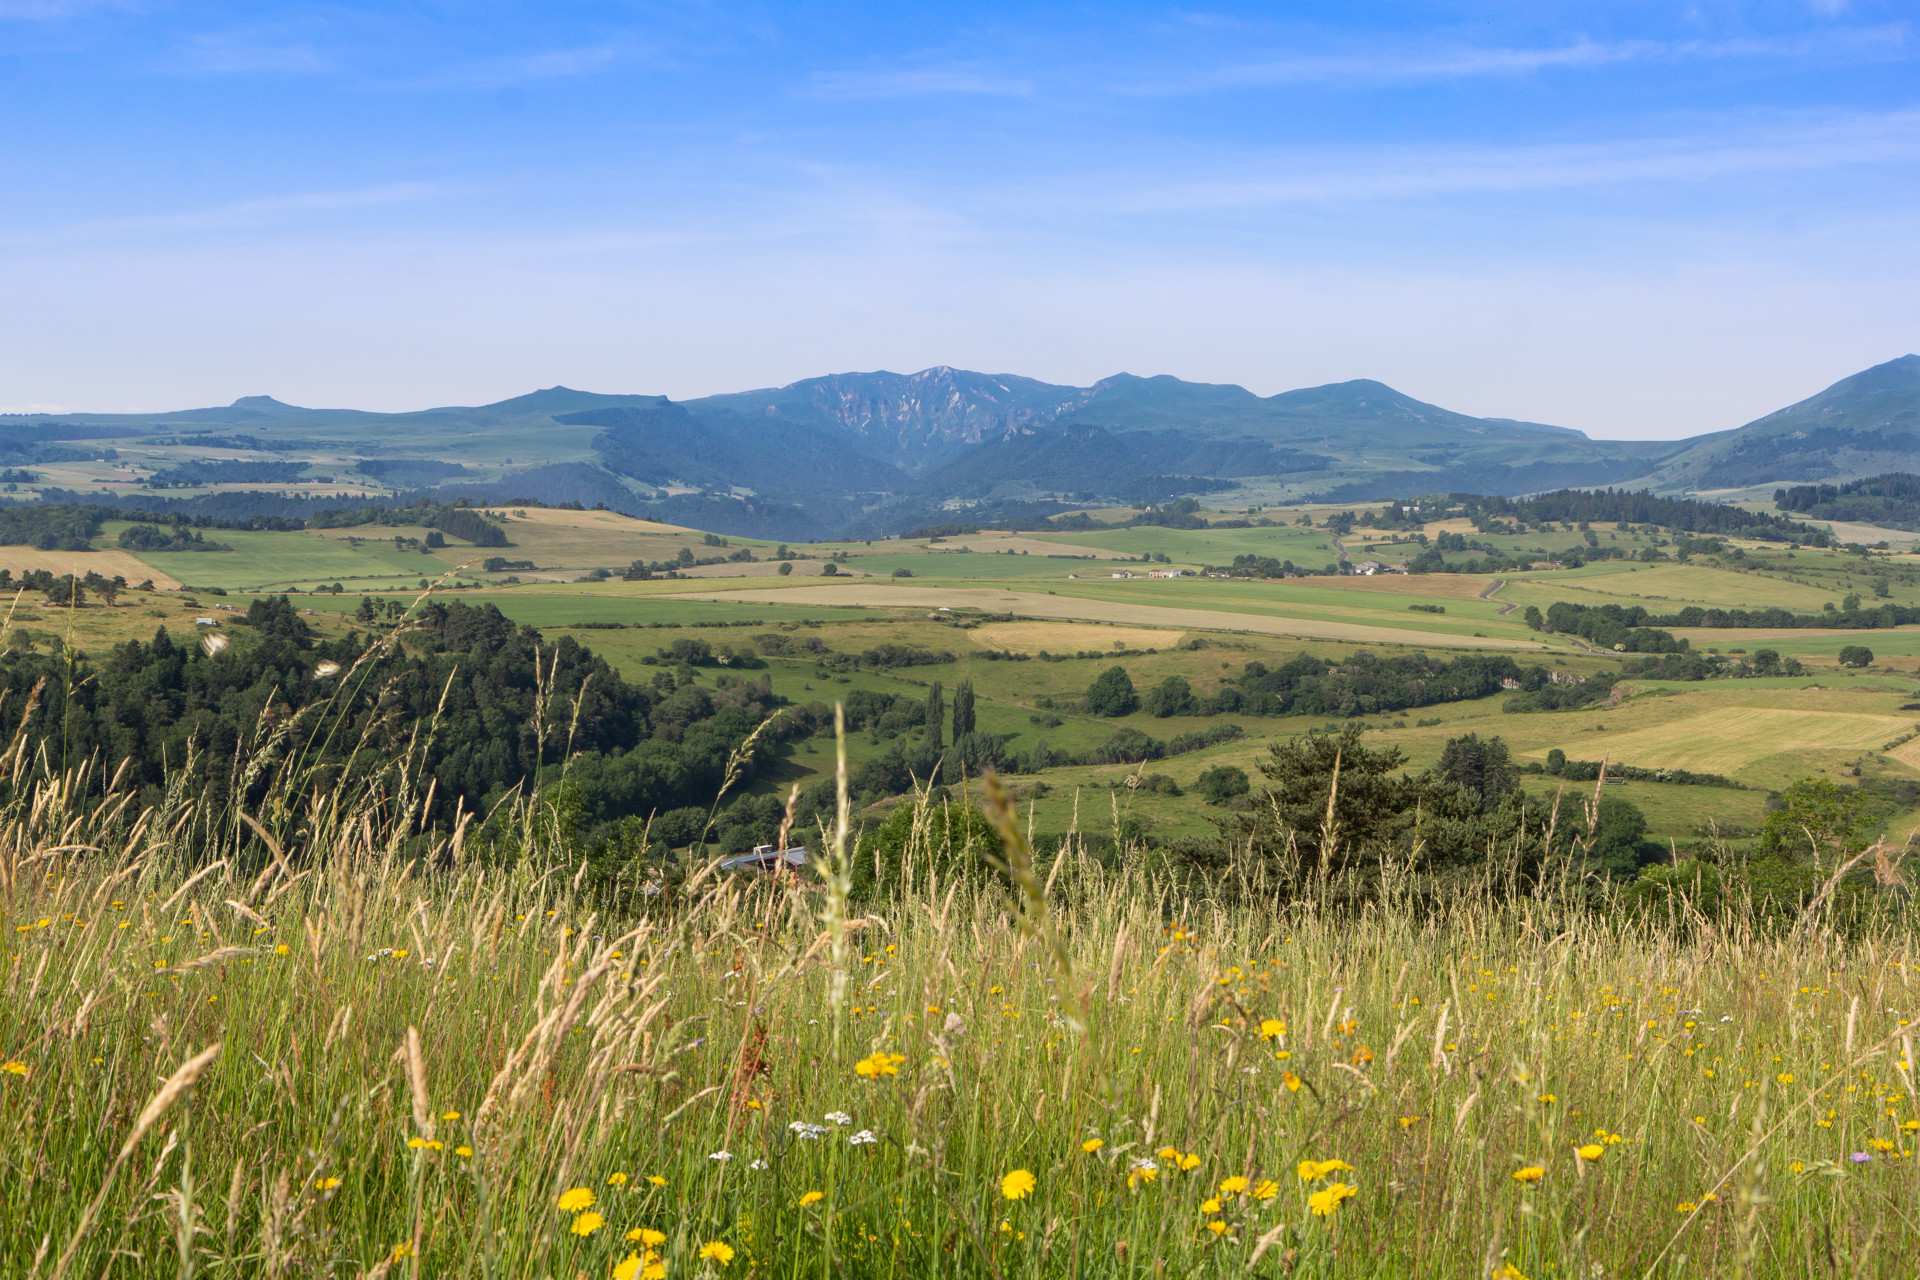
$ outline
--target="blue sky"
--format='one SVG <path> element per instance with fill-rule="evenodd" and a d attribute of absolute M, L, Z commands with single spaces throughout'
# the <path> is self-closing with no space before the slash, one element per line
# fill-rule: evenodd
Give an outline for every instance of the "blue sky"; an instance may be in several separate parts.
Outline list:
<path fill-rule="evenodd" d="M 1243 384 L 1262 394 L 1363 375 L 1461 411 L 1555 422 L 1607 436 L 1677 436 L 1738 425 L 1860 368 L 1920 348 L 1920 9 L 1876 2 L 1525 4 L 1011 5 L 339 3 L 323 5 L 0 0 L 0 406 L 146 411 L 268 393 L 296 403 L 395 409 L 488 401 L 550 384 L 689 397 L 843 370 L 953 365 L 1082 384 L 1121 370 Z"/>

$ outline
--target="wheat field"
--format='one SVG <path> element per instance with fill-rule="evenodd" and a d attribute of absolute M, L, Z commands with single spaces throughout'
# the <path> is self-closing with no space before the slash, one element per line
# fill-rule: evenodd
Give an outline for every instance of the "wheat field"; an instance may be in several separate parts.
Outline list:
<path fill-rule="evenodd" d="M 70 781 L 24 790 L 7 815 L 0 1015 L 0 1272 L 28 1276 L 920 1276 L 924 1275 L 1695 1276 L 1910 1275 L 1915 1248 L 1914 957 L 1903 925 L 1844 940 L 1814 920 L 1773 941 L 1734 920 L 1646 921 L 1503 894 L 1496 870 L 1443 914 L 1262 905 L 1258 876 L 1238 870 L 1194 897 L 1138 857 L 1117 873 L 1069 852 L 1040 875 L 1004 806 L 1005 875 L 980 874 L 923 796 L 902 862 L 878 868 L 877 897 L 848 898 L 858 827 L 821 833 L 826 872 L 775 880 L 695 875 L 659 894 L 644 879 L 591 883 L 536 804 L 523 806 L 493 846 L 415 832 L 407 803 L 364 796 L 232 821 L 196 814 L 184 795 L 136 818 L 123 800 L 82 809 Z"/>

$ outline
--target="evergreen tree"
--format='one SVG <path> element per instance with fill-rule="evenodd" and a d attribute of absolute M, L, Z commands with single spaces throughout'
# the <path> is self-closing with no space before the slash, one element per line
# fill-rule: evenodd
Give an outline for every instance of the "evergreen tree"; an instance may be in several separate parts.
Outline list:
<path fill-rule="evenodd" d="M 957 744 L 963 736 L 973 733 L 975 729 L 974 689 L 970 679 L 960 683 L 956 688 L 953 706 L 953 738 Z"/>
<path fill-rule="evenodd" d="M 945 710 L 942 683 L 935 680 L 929 687 L 925 710 L 924 721 L 928 735 L 928 741 L 931 746 L 938 747 L 943 744 L 943 725 Z"/>

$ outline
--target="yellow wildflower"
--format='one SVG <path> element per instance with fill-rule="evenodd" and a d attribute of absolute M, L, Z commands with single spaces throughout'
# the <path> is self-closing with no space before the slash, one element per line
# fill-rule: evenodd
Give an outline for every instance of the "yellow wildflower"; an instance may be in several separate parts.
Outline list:
<path fill-rule="evenodd" d="M 558 1198 L 557 1207 L 562 1212 L 576 1213 L 588 1209 L 596 1203 L 595 1193 L 586 1187 L 576 1187 L 565 1192 Z"/>
<path fill-rule="evenodd" d="M 1037 1181 L 1034 1175 L 1026 1169 L 1017 1169 L 1004 1176 L 1001 1182 L 1001 1190 L 1004 1198 L 1011 1200 L 1021 1200 L 1030 1195 L 1035 1188 Z"/>
<path fill-rule="evenodd" d="M 1309 1196 L 1309 1208 L 1315 1216 L 1332 1216 L 1341 1202 L 1357 1194 L 1357 1188 L 1341 1183 L 1335 1182 Z"/>
<path fill-rule="evenodd" d="M 1097 1138 L 1090 1138 L 1082 1142 L 1080 1149 L 1086 1154 L 1093 1154 L 1099 1151 L 1104 1145 L 1104 1140 Z"/>
<path fill-rule="evenodd" d="M 723 1241 L 714 1241 L 703 1244 L 698 1252 L 700 1259 L 715 1261 L 723 1268 L 729 1264 L 735 1255 L 734 1249 Z"/>
<path fill-rule="evenodd" d="M 607 1180 L 608 1185 L 617 1187 L 625 1185 L 628 1181 L 628 1175 L 623 1172 L 615 1172 L 610 1174 Z"/>
<path fill-rule="evenodd" d="M 1263 1039 L 1271 1040 L 1285 1034 L 1286 1026 L 1283 1020 L 1275 1019 L 1266 1019 L 1260 1024 L 1259 1033 Z"/>
<path fill-rule="evenodd" d="M 1515 1171 L 1512 1175 L 1514 1179 L 1523 1183 L 1537 1183 L 1544 1177 L 1545 1169 L 1540 1166 L 1527 1166 Z"/>
<path fill-rule="evenodd" d="M 1219 1190 L 1223 1193 L 1233 1195 L 1244 1193 L 1248 1189 L 1249 1181 L 1245 1176 L 1235 1175 L 1223 1180 L 1219 1185 Z"/>
<path fill-rule="evenodd" d="M 341 1185 L 341 1178 L 331 1176 L 316 1180 L 314 1185 L 316 1190 L 323 1191 L 333 1190 Z"/>
<path fill-rule="evenodd" d="M 824 1193 L 817 1190 L 811 1190 L 802 1194 L 798 1202 L 799 1206 L 803 1208 L 823 1200 Z"/>
<path fill-rule="evenodd" d="M 1278 1183 L 1272 1180 L 1262 1180 L 1252 1186 L 1250 1193 L 1253 1198 L 1262 1201 L 1272 1200 L 1278 1193 L 1279 1189 Z"/>
<path fill-rule="evenodd" d="M 578 1215 L 573 1222 L 570 1229 L 572 1234 L 583 1237 L 590 1236 L 604 1225 L 605 1220 L 602 1215 L 594 1211 L 587 1211 Z"/>
<path fill-rule="evenodd" d="M 1591 1143 L 1577 1148 L 1577 1154 L 1583 1159 L 1589 1161 L 1597 1161 L 1604 1153 L 1605 1148 L 1598 1143 Z"/>

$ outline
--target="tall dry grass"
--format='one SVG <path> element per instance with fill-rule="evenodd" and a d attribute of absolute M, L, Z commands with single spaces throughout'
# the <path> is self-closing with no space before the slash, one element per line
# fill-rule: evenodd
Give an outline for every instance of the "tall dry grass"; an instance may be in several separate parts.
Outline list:
<path fill-rule="evenodd" d="M 535 803 L 507 822 L 513 857 L 480 854 L 461 831 L 424 833 L 404 766 L 378 795 L 276 791 L 261 815 L 203 815 L 180 793 L 146 814 L 58 772 L 17 782 L 0 824 L 0 1274 L 28 1276 L 1190 1275 L 1403 1276 L 1908 1276 L 1920 1254 L 1920 1106 L 1914 1091 L 1915 960 L 1901 925 L 1844 938 L 1818 923 L 1775 939 L 1730 920 L 1647 921 L 1507 895 L 1493 874 L 1445 911 L 1255 907 L 1258 876 L 1236 867 L 1209 897 L 1147 870 L 1108 871 L 1073 852 L 1037 868 L 1006 796 L 986 797 L 1007 844 L 1000 877 L 961 870 L 925 797 L 901 872 L 879 901 L 848 900 L 857 828 L 843 804 L 820 849 L 825 874 L 756 881 L 702 874 L 616 913 Z"/>

